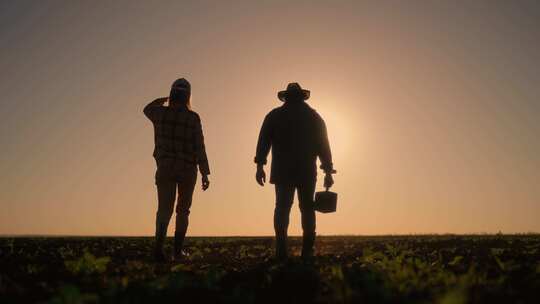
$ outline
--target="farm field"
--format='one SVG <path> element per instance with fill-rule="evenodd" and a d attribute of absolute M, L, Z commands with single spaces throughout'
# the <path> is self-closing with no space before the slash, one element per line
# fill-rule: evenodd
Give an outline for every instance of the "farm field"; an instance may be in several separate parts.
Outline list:
<path fill-rule="evenodd" d="M 290 247 L 294 257 L 283 263 L 273 261 L 273 237 L 187 238 L 186 249 L 190 256 L 182 263 L 155 264 L 151 258 L 153 239 L 148 237 L 36 237 L 0 238 L 0 303 L 141 303 L 154 302 L 213 303 L 493 303 L 537 303 L 540 296 L 540 235 L 480 235 L 464 236 L 448 235 L 428 236 L 355 236 L 317 237 L 317 256 L 313 261 L 305 262 L 298 258 L 301 244 L 300 238 L 291 238 Z M 168 245 L 172 247 L 172 239 L 168 239 Z"/>

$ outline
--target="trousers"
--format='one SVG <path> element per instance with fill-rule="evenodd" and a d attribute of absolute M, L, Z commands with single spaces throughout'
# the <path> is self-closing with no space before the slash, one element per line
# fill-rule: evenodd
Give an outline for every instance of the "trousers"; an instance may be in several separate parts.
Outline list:
<path fill-rule="evenodd" d="M 156 174 L 156 182 L 158 198 L 158 208 L 156 216 L 156 227 L 162 226 L 167 227 L 172 216 L 176 201 L 176 221 L 175 234 L 180 234 L 185 235 L 189 222 L 190 207 L 192 203 L 192 199 L 197 177 L 197 172 L 196 167 L 188 168 L 183 167 L 180 171 L 173 165 L 159 165 Z"/>
<path fill-rule="evenodd" d="M 314 203 L 315 181 L 303 183 L 299 185 L 281 184 L 275 184 L 276 204 L 274 212 L 274 226 L 276 237 L 276 250 L 277 255 L 286 255 L 287 247 L 287 232 L 289 224 L 289 217 L 291 208 L 293 204 L 295 190 L 297 192 L 301 214 L 301 220 L 303 232 L 303 239 L 302 254 L 308 254 L 312 253 L 315 239 L 316 219 L 314 207 Z"/>

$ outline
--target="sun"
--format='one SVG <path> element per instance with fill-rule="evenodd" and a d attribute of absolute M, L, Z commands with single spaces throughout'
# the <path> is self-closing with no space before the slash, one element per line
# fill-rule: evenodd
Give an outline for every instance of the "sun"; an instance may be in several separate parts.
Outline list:
<path fill-rule="evenodd" d="M 326 125 L 334 163 L 338 165 L 346 160 L 350 149 L 352 129 L 351 131 L 352 124 L 350 124 L 346 114 L 338 109 L 333 109 L 323 105 L 314 105 L 317 111 L 325 121 Z"/>

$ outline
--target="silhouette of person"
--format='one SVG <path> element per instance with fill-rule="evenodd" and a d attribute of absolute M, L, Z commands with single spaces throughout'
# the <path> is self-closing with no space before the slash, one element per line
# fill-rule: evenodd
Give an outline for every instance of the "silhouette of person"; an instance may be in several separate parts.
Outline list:
<path fill-rule="evenodd" d="M 178 192 L 176 210 L 176 221 L 174 245 L 174 259 L 182 259 L 182 248 L 188 225 L 188 220 L 197 174 L 197 165 L 202 176 L 202 190 L 208 189 L 210 183 L 208 177 L 210 173 L 204 142 L 201 120 L 198 114 L 191 110 L 190 100 L 191 96 L 191 85 L 186 79 L 182 78 L 175 81 L 172 85 L 169 97 L 158 98 L 146 106 L 143 113 L 153 122 L 155 147 L 153 155 L 156 161 L 157 167 L 155 176 L 158 198 L 158 208 L 156 218 L 156 223 L 154 257 L 158 261 L 163 262 L 169 260 L 163 249 L 169 222 L 172 215 L 175 203 L 177 188 Z M 168 101 L 168 106 L 163 105 Z"/>
<path fill-rule="evenodd" d="M 324 187 L 331 187 L 334 183 L 332 175 L 337 172 L 333 169 L 331 152 L 325 123 L 319 114 L 305 102 L 310 96 L 310 91 L 302 89 L 298 83 L 290 83 L 285 91 L 279 91 L 278 97 L 284 104 L 268 113 L 263 121 L 258 140 L 255 159 L 257 165 L 256 178 L 257 183 L 263 186 L 266 181 L 266 174 L 263 167 L 267 162 L 267 155 L 272 149 L 272 158 L 270 183 L 275 184 L 276 203 L 274 213 L 274 226 L 276 237 L 276 258 L 281 259 L 286 259 L 288 255 L 287 242 L 287 234 L 290 212 L 293 202 L 295 189 L 297 191 L 301 216 L 303 235 L 302 258 L 311 258 L 314 254 L 314 249 L 316 221 L 314 206 L 314 196 L 317 172 L 316 161 L 318 156 L 325 174 Z"/>

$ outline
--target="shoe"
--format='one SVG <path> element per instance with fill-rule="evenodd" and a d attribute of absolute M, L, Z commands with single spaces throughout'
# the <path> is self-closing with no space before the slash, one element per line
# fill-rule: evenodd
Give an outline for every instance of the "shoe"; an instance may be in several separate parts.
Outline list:
<path fill-rule="evenodd" d="M 165 252 L 163 248 L 156 248 L 154 251 L 154 260 L 158 263 L 166 263 L 170 262 L 170 260 L 168 256 Z"/>
<path fill-rule="evenodd" d="M 177 261 L 182 260 L 187 256 L 185 252 L 182 250 L 185 237 L 185 233 L 177 233 L 179 232 L 175 233 L 174 246 L 174 260 Z"/>
<path fill-rule="evenodd" d="M 314 258 L 314 249 L 315 237 L 315 233 L 304 233 L 303 238 L 302 251 L 301 256 L 303 260 L 313 260 Z"/>
<path fill-rule="evenodd" d="M 276 238 L 276 248 L 275 257 L 277 261 L 286 261 L 288 258 L 288 253 L 287 236 L 285 235 L 277 235 Z"/>
<path fill-rule="evenodd" d="M 289 257 L 287 253 L 288 252 L 278 252 L 277 250 L 275 257 L 276 262 L 285 262 L 287 261 Z"/>
<path fill-rule="evenodd" d="M 189 259 L 189 253 L 188 253 L 183 250 L 178 250 L 180 251 L 175 251 L 174 257 L 174 261 L 177 262 L 183 262 Z"/>
<path fill-rule="evenodd" d="M 303 262 L 308 264 L 312 264 L 315 262 L 315 258 L 313 250 L 309 250 L 305 251 L 303 249 L 301 256 L 301 258 Z"/>
<path fill-rule="evenodd" d="M 156 225 L 155 242 L 154 254 L 154 258 L 158 263 L 162 263 L 169 262 L 169 258 L 165 252 L 164 249 L 164 244 L 166 236 L 168 224 L 161 223 L 157 223 Z"/>

